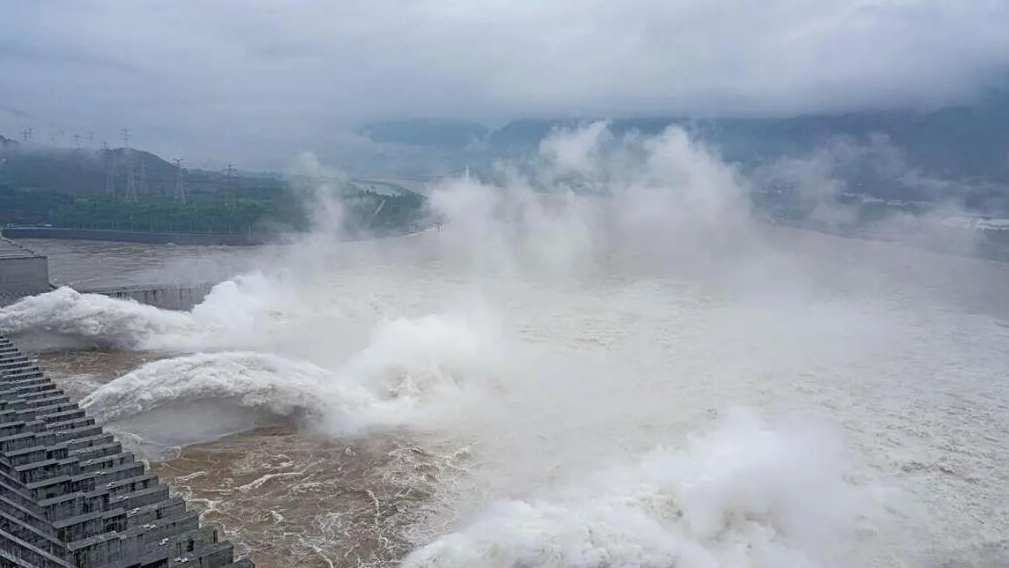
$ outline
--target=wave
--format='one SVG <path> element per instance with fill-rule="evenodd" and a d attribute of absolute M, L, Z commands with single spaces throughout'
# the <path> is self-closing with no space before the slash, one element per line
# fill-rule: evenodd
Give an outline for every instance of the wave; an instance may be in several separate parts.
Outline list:
<path fill-rule="evenodd" d="M 42 330 L 47 332 L 93 339 L 113 346 L 132 349 L 144 347 L 150 339 L 165 333 L 184 334 L 196 331 L 195 321 L 190 313 L 169 311 L 131 301 L 115 299 L 99 294 L 80 293 L 67 286 L 53 291 L 25 298 L 0 310 L 0 332 L 10 334 L 33 330 Z"/>
<path fill-rule="evenodd" d="M 367 347 L 333 371 L 306 361 L 271 354 L 246 351 L 227 351 L 180 356 L 149 363 L 102 386 L 81 402 L 102 423 L 118 422 L 169 407 L 178 413 L 183 406 L 215 401 L 269 415 L 301 419 L 334 435 L 348 435 L 376 425 L 390 426 L 422 421 L 425 414 L 437 414 L 448 406 L 462 403 L 461 398 L 484 391 L 480 380 L 488 364 L 490 344 L 464 320 L 432 315 L 414 319 L 402 318 L 378 324 Z"/>
<path fill-rule="evenodd" d="M 0 332 L 10 334 L 40 330 L 65 336 L 82 338 L 105 346 L 124 349 L 166 351 L 202 351 L 227 348 L 258 348 L 268 343 L 271 338 L 263 332 L 294 320 L 300 325 L 317 313 L 298 301 L 290 287 L 278 278 L 268 278 L 260 273 L 250 273 L 216 284 L 203 301 L 190 311 L 165 310 L 126 299 L 117 299 L 98 294 L 80 292 L 68 287 L 25 298 L 0 310 Z"/>
<path fill-rule="evenodd" d="M 149 411 L 169 401 L 180 402 L 213 398 L 235 398 L 249 408 L 264 407 L 276 414 L 287 416 L 298 412 L 312 414 L 323 412 L 327 397 L 323 393 L 330 385 L 331 374 L 316 366 L 271 355 L 248 352 L 223 352 L 210 354 L 199 354 L 151 362 L 101 387 L 83 399 L 82 404 L 99 422 L 108 422 Z"/>
<path fill-rule="evenodd" d="M 380 405 L 376 398 L 358 385 L 339 380 L 330 372 L 313 364 L 268 354 L 248 352 L 222 352 L 184 356 L 148 363 L 98 388 L 82 400 L 82 405 L 101 424 L 132 425 L 125 430 L 136 431 L 142 424 L 143 438 L 172 437 L 174 443 L 184 445 L 253 427 L 262 417 L 285 418 L 313 425 L 323 425 L 334 433 L 352 434 L 365 427 Z M 172 433 L 182 428 L 189 434 Z M 152 425 L 158 421 L 172 424 Z"/>
<path fill-rule="evenodd" d="M 438 568 L 480 566 L 489 568 L 578 567 L 777 568 L 808 568 L 830 566 L 836 555 L 850 554 L 855 541 L 870 534 L 865 515 L 872 507 L 867 494 L 847 481 L 839 443 L 816 429 L 776 429 L 743 412 L 733 412 L 712 434 L 693 439 L 684 450 L 658 448 L 635 464 L 609 469 L 557 490 L 547 499 L 497 501 L 465 528 L 442 537 L 410 554 L 403 564 L 407 568 Z"/>

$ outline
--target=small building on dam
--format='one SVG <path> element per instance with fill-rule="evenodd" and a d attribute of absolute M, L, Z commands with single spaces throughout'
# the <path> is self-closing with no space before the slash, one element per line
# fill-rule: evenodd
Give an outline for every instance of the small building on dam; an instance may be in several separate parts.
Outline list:
<path fill-rule="evenodd" d="M 48 262 L 47 257 L 38 254 L 7 239 L 0 237 L 0 306 L 10 303 L 23 296 L 41 293 L 50 290 Z"/>

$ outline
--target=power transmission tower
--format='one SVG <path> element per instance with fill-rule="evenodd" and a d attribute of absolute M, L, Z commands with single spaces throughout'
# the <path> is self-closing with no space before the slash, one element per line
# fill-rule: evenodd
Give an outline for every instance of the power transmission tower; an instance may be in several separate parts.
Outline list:
<path fill-rule="evenodd" d="M 148 194 L 147 179 L 146 158 L 141 154 L 140 159 L 139 186 L 138 191 L 141 194 Z"/>
<path fill-rule="evenodd" d="M 135 202 L 138 200 L 137 187 L 137 177 L 136 172 L 133 166 L 133 162 L 128 155 L 127 159 L 129 164 L 129 168 L 127 174 L 127 184 L 125 196 L 125 201 Z"/>
<path fill-rule="evenodd" d="M 134 167 L 134 161 L 129 149 L 129 136 L 130 130 L 124 127 L 121 131 L 124 144 L 124 154 L 127 161 L 125 200 L 133 202 L 137 201 L 136 175 Z"/>
<path fill-rule="evenodd" d="M 26 143 L 31 141 L 33 133 L 33 129 L 32 127 L 28 127 L 22 131 L 22 137 L 24 141 Z"/>
<path fill-rule="evenodd" d="M 187 202 L 183 174 L 183 170 L 181 164 L 181 159 L 175 159 L 176 169 L 176 175 L 175 194 L 174 194 L 176 201 L 185 206 Z"/>
<path fill-rule="evenodd" d="M 137 194 L 136 183 L 136 177 L 131 167 L 127 177 L 127 187 L 125 197 L 126 201 L 134 202 L 138 200 Z"/>
<path fill-rule="evenodd" d="M 114 196 L 116 192 L 115 185 L 115 153 L 109 149 L 107 141 L 103 141 L 103 151 L 105 155 L 106 164 L 106 169 L 105 192 L 107 195 Z"/>
<path fill-rule="evenodd" d="M 80 140 L 81 138 L 79 134 L 75 133 L 71 136 L 74 142 L 75 148 L 78 149 L 80 148 Z"/>
<path fill-rule="evenodd" d="M 225 177 L 224 199 L 226 207 L 235 207 L 237 204 L 236 170 L 233 164 L 226 164 L 225 171 L 224 169 Z"/>

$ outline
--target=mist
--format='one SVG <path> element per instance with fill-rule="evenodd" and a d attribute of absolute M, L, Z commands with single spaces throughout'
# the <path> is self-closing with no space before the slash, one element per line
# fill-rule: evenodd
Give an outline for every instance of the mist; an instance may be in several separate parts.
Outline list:
<path fill-rule="evenodd" d="M 121 534 L 204 563 L 207 538 L 262 568 L 999 568 L 1009 566 L 1009 0 L 8 0 L 0 7 L 0 226 L 49 262 L 49 286 L 37 270 L 30 293 L 0 273 L 0 333 L 37 357 L 46 377 L 4 341 L 1 379 L 48 392 L 49 379 L 75 402 L 34 411 L 2 400 L 4 477 L 83 484 L 141 470 L 173 488 L 112 516 L 115 504 L 99 482 L 74 514 L 108 514 L 104 522 L 59 525 L 48 515 L 72 501 L 40 506 L 49 550 L 81 557 L 85 540 L 52 544 L 81 529 L 118 564 L 132 562 Z M 201 299 L 191 309 L 170 310 L 107 295 L 106 287 L 193 285 Z M 57 416 L 73 435 L 93 435 L 92 420 L 117 436 L 86 448 L 19 448 Z M 166 527 L 204 525 L 180 541 Z"/>
<path fill-rule="evenodd" d="M 757 7 L 734 1 L 613 4 L 605 2 L 495 2 L 470 5 L 435 2 L 300 2 L 281 6 L 271 2 L 220 3 L 98 0 L 84 3 L 8 1 L 0 27 L 0 130 L 13 137 L 32 124 L 41 139 L 60 132 L 60 145 L 70 146 L 70 132 L 96 132 L 97 141 L 119 142 L 120 128 L 133 128 L 135 144 L 203 166 L 234 161 L 262 168 L 280 168 L 293 153 L 308 149 L 332 156 L 390 151 L 361 135 L 357 127 L 367 121 L 420 118 L 474 119 L 490 124 L 521 117 L 648 116 L 790 116 L 895 109 L 929 109 L 970 103 L 1005 86 L 1009 44 L 1003 29 L 1009 10 L 1004 2 L 843 2 L 779 0 Z"/>
<path fill-rule="evenodd" d="M 405 237 L 348 243 L 338 239 L 341 202 L 326 185 L 305 190 L 318 213 L 310 235 L 257 252 L 251 268 L 217 285 L 204 302 L 188 312 L 170 312 L 64 288 L 0 309 L 0 333 L 48 333 L 117 349 L 159 353 L 159 357 L 97 388 L 83 403 L 104 424 L 166 446 L 190 444 L 279 420 L 304 432 L 344 440 L 396 434 L 429 455 L 450 456 L 433 474 L 432 497 L 412 509 L 393 539 L 404 543 L 393 558 L 407 566 L 592 566 L 777 567 L 997 565 L 1006 519 L 991 510 L 1005 495 L 1004 397 L 1009 313 L 1000 289 L 1005 265 L 933 253 L 900 244 L 840 238 L 768 224 L 753 208 L 752 193 L 762 175 L 790 175 L 830 196 L 845 189 L 832 179 L 832 159 L 820 153 L 751 173 L 676 126 L 654 135 L 615 133 L 601 121 L 554 131 L 529 158 L 497 162 L 490 171 L 444 179 L 429 194 L 430 228 Z M 339 175 L 308 153 L 289 167 L 297 175 Z M 831 219 L 847 213 L 824 198 L 817 213 Z M 169 428 L 179 415 L 188 417 L 185 433 Z"/>

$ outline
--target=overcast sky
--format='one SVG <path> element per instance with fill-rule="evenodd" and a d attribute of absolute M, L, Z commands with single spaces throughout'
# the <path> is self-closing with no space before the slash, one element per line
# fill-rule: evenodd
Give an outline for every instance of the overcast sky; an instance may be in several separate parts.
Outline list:
<path fill-rule="evenodd" d="M 1009 67 L 1009 0 L 227 0 L 0 0 L 0 134 L 13 135 L 30 125 L 43 137 L 62 129 L 66 146 L 73 131 L 115 142 L 119 127 L 131 127 L 136 145 L 190 158 L 205 154 L 268 164 L 271 154 L 360 143 L 345 134 L 350 124 L 375 119 L 418 117 L 466 117 L 500 119 L 519 116 L 732 115 L 778 115 L 901 107 L 930 107 L 964 101 L 993 86 L 1004 85 Z"/>

